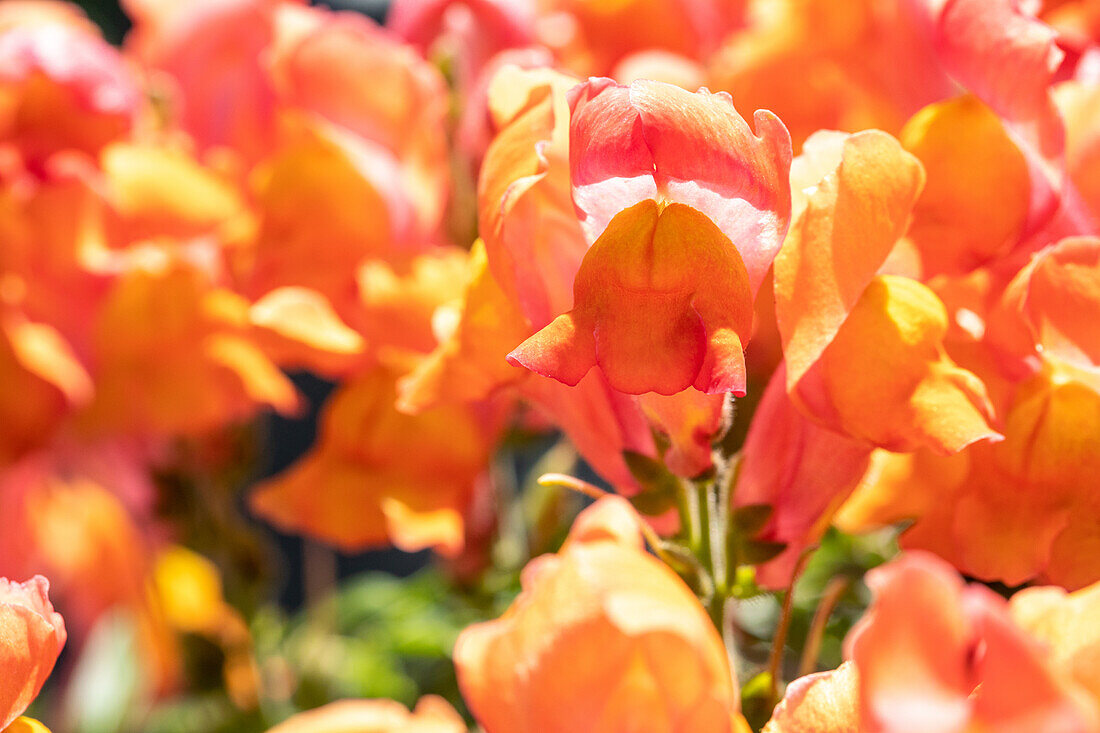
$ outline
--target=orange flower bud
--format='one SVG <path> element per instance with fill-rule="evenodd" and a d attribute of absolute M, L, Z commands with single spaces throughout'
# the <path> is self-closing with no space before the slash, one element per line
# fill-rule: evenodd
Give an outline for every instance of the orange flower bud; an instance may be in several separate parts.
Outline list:
<path fill-rule="evenodd" d="M 859 708 L 858 673 L 854 664 L 848 660 L 835 670 L 807 675 L 792 681 L 786 689 L 783 700 L 777 706 L 762 733 L 861 733 Z"/>
<path fill-rule="evenodd" d="M 899 136 L 902 145 L 921 161 L 927 174 L 927 182 L 913 210 L 913 224 L 907 236 L 919 252 L 923 277 L 927 278 L 942 273 L 953 275 L 963 274 L 1009 252 L 1018 242 L 1027 220 L 1031 181 L 1025 157 L 995 114 L 975 98 L 965 96 L 925 107 L 908 121 Z"/>

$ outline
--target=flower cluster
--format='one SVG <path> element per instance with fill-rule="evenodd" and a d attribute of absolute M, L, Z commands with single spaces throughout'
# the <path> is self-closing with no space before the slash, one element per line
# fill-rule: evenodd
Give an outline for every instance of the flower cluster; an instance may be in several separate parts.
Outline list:
<path fill-rule="evenodd" d="M 131 624 L 152 697 L 168 697 L 188 684 L 181 638 L 195 635 L 216 652 L 231 703 L 280 733 L 325 731 L 456 733 L 468 729 L 457 703 L 486 733 L 1100 732 L 1100 12 L 1088 0 L 392 0 L 386 23 L 296 0 L 125 0 L 132 28 L 120 47 L 61 0 L 9 0 L 0 5 L 0 732 L 41 729 L 20 717 L 41 689 L 66 640 L 65 624 L 47 599 L 47 575 L 69 624 L 75 655 L 120 608 Z M 229 539 L 188 527 L 166 508 L 188 488 L 235 516 L 239 506 L 281 531 L 350 553 L 390 546 L 435 551 L 458 593 L 511 565 L 518 582 L 500 617 L 483 605 L 452 646 L 459 699 L 425 694 L 412 711 L 395 700 L 344 700 L 291 716 L 283 675 L 259 664 L 245 607 L 196 548 L 229 555 Z M 795 585 L 825 537 L 895 530 L 902 553 L 865 575 L 869 606 L 849 631 L 836 670 L 817 671 L 820 637 L 834 608 L 806 636 L 801 674 L 782 690 Z M 239 477 L 241 433 L 271 411 L 291 418 L 311 406 L 289 374 L 307 372 L 335 385 L 321 408 L 314 445 L 288 468 L 259 480 Z M 544 498 L 571 488 L 596 498 L 556 537 L 507 556 L 509 524 L 552 535 L 561 503 Z M 744 611 L 766 596 L 784 599 L 768 661 L 755 658 Z M 563 441 L 537 460 L 528 481 L 509 480 L 516 446 L 553 431 Z"/>

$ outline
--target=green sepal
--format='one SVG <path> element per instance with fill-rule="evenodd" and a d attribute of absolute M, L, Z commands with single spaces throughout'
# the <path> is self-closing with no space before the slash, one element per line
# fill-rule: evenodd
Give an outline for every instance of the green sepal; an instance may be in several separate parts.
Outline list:
<path fill-rule="evenodd" d="M 760 730 L 770 719 L 776 703 L 773 680 L 770 672 L 764 671 L 751 678 L 741 689 L 741 707 L 742 713 L 754 730 Z"/>

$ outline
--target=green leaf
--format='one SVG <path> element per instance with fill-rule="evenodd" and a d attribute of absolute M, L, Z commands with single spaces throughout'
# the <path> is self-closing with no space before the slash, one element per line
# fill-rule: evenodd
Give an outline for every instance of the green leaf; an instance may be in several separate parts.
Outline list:
<path fill-rule="evenodd" d="M 773 559 L 783 552 L 787 547 L 786 543 L 750 540 L 743 543 L 740 549 L 740 558 L 743 563 L 753 565 L 758 565 L 769 561 Z"/>
<path fill-rule="evenodd" d="M 773 513 L 773 506 L 765 504 L 753 504 L 735 508 L 731 514 L 731 521 L 734 528 L 743 535 L 750 537 L 755 535 L 764 528 Z"/>
<path fill-rule="evenodd" d="M 658 516 L 676 507 L 680 488 L 680 480 L 668 470 L 666 466 L 658 460 L 645 455 L 631 451 L 623 451 L 624 459 L 632 474 L 642 487 L 642 491 L 629 499 L 638 512 L 647 516 Z"/>

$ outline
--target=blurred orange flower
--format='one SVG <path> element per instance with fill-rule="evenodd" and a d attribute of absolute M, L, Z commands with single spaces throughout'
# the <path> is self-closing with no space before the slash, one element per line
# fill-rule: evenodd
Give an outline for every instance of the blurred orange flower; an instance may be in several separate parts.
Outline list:
<path fill-rule="evenodd" d="M 0 482 L 0 513 L 6 518 L 7 528 L 0 540 L 0 572 L 8 575 L 42 573 L 52 578 L 54 595 L 66 612 L 69 629 L 78 648 L 103 614 L 117 608 L 133 615 L 143 668 L 160 692 L 171 688 L 178 680 L 178 651 L 172 634 L 149 591 L 156 528 L 152 516 L 153 486 L 139 452 L 124 444 L 104 443 L 79 445 L 68 444 L 28 455 L 5 471 Z"/>
<path fill-rule="evenodd" d="M 523 572 L 523 593 L 500 619 L 467 628 L 459 637 L 454 656 L 464 697 L 487 733 L 644 730 L 655 731 L 732 731 L 739 725 L 738 698 L 721 638 L 693 593 L 671 569 L 644 551 L 638 516 L 623 498 L 607 497 L 584 511 L 577 519 L 560 553 L 534 559 Z"/>
<path fill-rule="evenodd" d="M 298 714 L 270 729 L 268 733 L 465 733 L 467 729 L 463 720 L 444 699 L 434 696 L 425 696 L 418 701 L 415 710 L 411 712 L 399 703 L 391 700 L 343 700 Z"/>
<path fill-rule="evenodd" d="M 12 146 L 26 165 L 36 170 L 52 155 L 64 151 L 76 151 L 95 156 L 104 145 L 129 133 L 144 102 L 134 72 L 119 52 L 108 44 L 94 31 L 80 24 L 62 21 L 0 27 L 0 141 L 0 150 Z"/>
<path fill-rule="evenodd" d="M 252 336 L 248 301 L 217 283 L 217 274 L 183 254 L 152 246 L 131 252 L 126 266 L 96 317 L 93 333 L 95 399 L 79 417 L 81 428 L 100 435 L 169 435 L 194 434 L 247 418 L 266 405 L 284 412 L 293 412 L 300 406 L 294 386 L 259 348 Z"/>
<path fill-rule="evenodd" d="M 1016 593 L 1010 600 L 1010 612 L 1014 622 L 1050 647 L 1052 665 L 1065 671 L 1100 704 L 1100 626 L 1095 622 L 1100 609 L 1100 582 L 1071 593 L 1056 587 L 1032 587 Z"/>
<path fill-rule="evenodd" d="M 317 444 L 311 453 L 281 475 L 254 488 L 250 501 L 255 512 L 285 530 L 305 533 L 350 551 L 391 543 L 408 552 L 430 547 L 452 556 L 460 551 L 464 543 L 464 515 L 482 478 L 495 437 L 494 419 L 488 410 L 462 405 L 447 405 L 412 416 L 396 411 L 395 373 L 382 367 L 364 372 L 338 389 L 325 407 Z"/>
<path fill-rule="evenodd" d="M 797 733 L 803 731 L 840 731 L 945 733 L 970 730 L 1092 732 L 1100 729 L 1100 708 L 1051 657 L 1046 648 L 1013 623 L 1007 603 L 982 585 L 965 585 L 955 571 L 942 561 L 921 553 L 910 553 L 867 574 L 874 597 L 872 605 L 845 641 L 845 656 L 851 661 L 838 670 L 795 681 L 766 729 L 769 733 Z"/>

